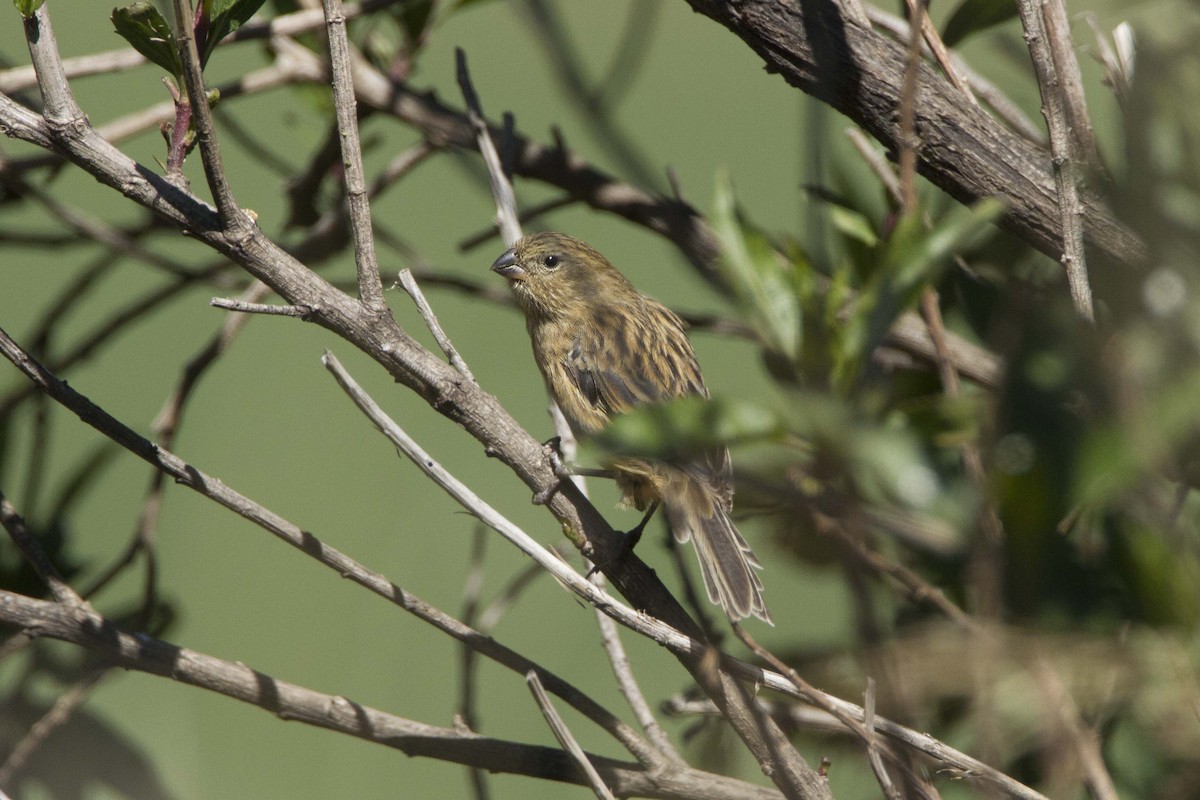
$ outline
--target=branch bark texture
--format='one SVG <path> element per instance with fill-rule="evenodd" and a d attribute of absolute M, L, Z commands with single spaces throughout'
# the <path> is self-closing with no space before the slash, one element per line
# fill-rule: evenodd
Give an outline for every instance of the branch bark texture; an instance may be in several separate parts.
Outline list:
<path fill-rule="evenodd" d="M 869 132 L 894 154 L 901 152 L 901 133 L 897 113 L 905 73 L 905 51 L 901 45 L 843 18 L 837 4 L 820 0 L 686 0 L 691 7 L 735 33 L 764 60 L 767 71 L 778 73 L 790 84 L 834 107 Z M 971 203 L 986 197 L 1000 197 L 1009 207 L 1000 225 L 1056 260 L 1061 260 L 1063 239 L 1050 154 L 1001 125 L 923 63 L 919 69 L 915 128 L 919 137 L 918 172 L 962 203 Z M 1148 255 L 1144 244 L 1095 196 L 1082 198 L 1087 243 L 1107 261 L 1130 266 L 1142 265 Z"/>

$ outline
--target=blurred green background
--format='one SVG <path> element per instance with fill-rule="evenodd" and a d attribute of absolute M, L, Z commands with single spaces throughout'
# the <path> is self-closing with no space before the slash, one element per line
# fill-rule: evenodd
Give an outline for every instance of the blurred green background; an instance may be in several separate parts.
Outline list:
<path fill-rule="evenodd" d="M 559 542 L 558 527 L 503 465 L 484 457 L 478 444 L 333 335 L 292 319 L 255 317 L 207 375 L 190 403 L 174 452 L 451 614 L 461 610 L 476 524 L 378 437 L 327 376 L 318 359 L 328 348 L 443 465 L 546 545 Z M 176 615 L 164 638 L 286 680 L 434 725 L 451 726 L 458 708 L 460 650 L 445 637 L 185 489 L 168 489 L 156 547 L 162 595 Z M 760 60 L 740 41 L 684 4 L 633 2 L 554 2 L 588 75 L 601 76 L 636 13 L 652 39 L 613 118 L 664 191 L 670 166 L 686 199 L 708 213 L 718 171 L 727 169 L 747 217 L 764 230 L 795 236 L 821 249 L 823 211 L 804 187 L 865 173 L 840 132 L 849 122 L 764 72 Z M 466 770 L 275 718 L 258 709 L 146 674 L 116 673 L 106 677 L 84 709 L 37 753 L 22 798 L 452 797 L 468 795 Z M 492 1 L 466 4 L 437 25 L 417 62 L 410 83 L 461 107 L 453 72 L 454 47 L 465 48 L 485 110 L 494 118 L 511 110 L 522 133 L 547 144 L 556 125 L 572 149 L 619 177 L 630 173 L 571 103 L 524 3 Z M 236 291 L 195 285 L 127 327 L 66 373 L 72 385 L 123 421 L 146 434 L 186 362 L 208 341 L 226 317 L 208 299 Z M 487 268 L 502 248 L 497 240 L 463 253 L 457 243 L 490 223 L 494 206 L 473 153 L 434 156 L 372 206 L 376 222 L 439 274 L 501 285 Z M 285 175 L 271 161 L 303 165 L 324 138 L 332 111 L 315 90 L 283 88 L 221 104 L 222 153 L 234 192 L 267 232 L 286 244 Z M 454 290 L 426 288 L 442 324 L 482 384 L 539 439 L 553 434 L 522 322 L 514 310 Z M 845 578 L 837 567 L 799 563 L 751 519 L 741 527 L 767 567 L 762 575 L 779 627 L 753 633 L 769 646 L 833 651 L 854 646 L 855 631 Z M 540 577 L 494 631 L 499 640 L 564 676 L 625 717 L 590 611 Z M 62 290 L 98 256 L 92 247 L 24 245 L 16 235 L 54 234 L 62 225 L 32 202 L 0 205 L 0 326 L 23 343 Z M 735 315 L 730 301 L 702 282 L 668 241 L 612 217 L 574 206 L 538 221 L 587 240 L 608 256 L 641 289 L 683 312 Z M 129 541 L 150 476 L 147 466 L 120 452 L 97 475 L 61 522 L 76 586 L 88 584 Z M 7 422 L 0 466 L 4 492 L 30 521 L 45 520 L 81 462 L 104 444 L 101 437 L 58 408 L 50 409 L 45 481 L 25 484 L 36 409 L 28 403 Z M 698 330 L 692 337 L 714 396 L 760 400 L 778 396 L 752 341 Z M 59 347 L 84 337 L 118 310 L 171 282 L 160 272 L 130 259 L 108 273 L 54 331 Z M 480 667 L 480 731 L 501 738 L 553 744 L 521 678 L 484 662 Z M 1014 20 L 966 41 L 961 52 L 1040 121 L 1037 95 Z M 156 67 L 145 67 L 73 83 L 91 122 L 100 124 L 167 98 Z M 111 5 L 93 0 L 50 0 L 61 52 L 69 57 L 123 46 L 109 21 Z M 49 185 L 55 195 L 114 225 L 134 224 L 142 213 L 76 170 L 65 169 Z M 652 645 L 625 636 L 637 676 L 654 704 L 688 687 L 673 658 Z M 420 137 L 395 120 L 376 115 L 363 124 L 369 175 Z M 1166 4 L 1071 3 L 1072 15 L 1088 9 L 1105 32 L 1132 15 L 1148 27 L 1171 15 Z M 495 597 L 527 562 L 496 536 L 487 536 L 483 599 Z M 1114 151 L 1124 144 L 1096 63 L 1082 58 L 1098 135 Z M 259 42 L 222 48 L 205 71 L 212 85 L 268 63 Z M 830 773 L 836 797 L 874 797 L 879 790 L 857 756 L 844 755 Z M 494 775 L 493 797 L 586 797 L 587 789 Z M 170 233 L 150 239 L 148 247 L 192 266 L 212 263 L 211 251 Z M 133 608 L 141 595 L 140 570 L 134 568 L 96 602 L 109 615 Z M 3 68 L 28 63 L 18 17 L 10 8 L 0 29 Z M 163 138 L 154 130 L 120 143 L 123 151 L 147 166 L 164 157 Z M 671 587 L 678 585 L 656 525 L 639 550 Z M 392 288 L 388 299 L 405 329 L 433 347 L 406 295 Z M 620 757 L 612 742 L 570 713 L 567 720 L 585 748 Z M 637 515 L 616 510 L 613 487 L 593 480 L 592 493 L 617 527 L 630 527 Z M 733 774 L 767 783 L 732 736 L 724 748 Z M 414 258 L 384 244 L 379 251 L 387 285 Z M 518 179 L 516 189 L 523 207 L 555 196 L 547 187 Z M 61 687 L 43 675 L 28 688 L 29 699 L 49 703 Z M 322 268 L 326 277 L 351 281 L 354 263 L 344 253 Z M 222 126 L 228 121 L 264 143 L 271 157 L 249 150 Z M 13 708 L 1 732 L 10 738 L 39 715 Z M 0 365 L 0 397 L 24 387 L 24 377 Z M 25 666 L 15 659 L 0 665 L 0 685 L 16 682 Z M 203 195 L 199 154 L 187 159 L 187 175 Z M 3 140 L 4 158 L 27 156 L 33 148 Z M 824 746 L 808 743 L 801 754 L 816 764 Z M 677 742 L 691 722 L 666 721 Z M 68 662 L 72 648 L 51 645 L 45 649 Z M 5 540 L 0 555 L 10 569 L 17 559 Z"/>

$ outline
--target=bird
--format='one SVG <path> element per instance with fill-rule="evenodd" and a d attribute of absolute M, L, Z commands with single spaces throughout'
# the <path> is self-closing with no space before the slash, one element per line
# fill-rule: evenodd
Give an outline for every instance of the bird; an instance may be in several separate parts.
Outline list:
<path fill-rule="evenodd" d="M 577 239 L 559 232 L 536 232 L 524 236 L 495 260 L 490 269 L 506 279 L 524 316 L 536 363 L 547 387 L 577 439 L 603 431 L 615 414 L 688 396 L 709 397 L 682 319 L 664 305 L 644 295 L 596 249 Z M 763 597 L 762 565 L 731 519 L 733 491 L 731 462 L 727 448 L 717 447 L 678 462 L 619 455 L 606 464 L 622 495 L 623 504 L 645 512 L 640 524 L 630 532 L 633 543 L 660 505 L 677 542 L 693 542 L 707 596 L 735 623 L 752 615 L 773 625 Z"/>

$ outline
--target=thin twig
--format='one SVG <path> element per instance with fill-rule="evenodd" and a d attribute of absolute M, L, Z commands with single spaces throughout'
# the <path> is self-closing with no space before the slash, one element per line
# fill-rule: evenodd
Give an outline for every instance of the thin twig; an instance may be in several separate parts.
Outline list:
<path fill-rule="evenodd" d="M 1047 124 L 1058 204 L 1058 212 L 1061 236 L 1061 260 L 1066 272 L 1072 301 L 1078 314 L 1087 321 L 1094 324 L 1094 311 L 1084 251 L 1083 222 L 1083 208 L 1079 197 L 1069 124 L 1063 101 L 1061 80 L 1055 67 L 1042 10 L 1044 0 L 1017 0 L 1018 7 L 1027 44 L 1033 63 L 1042 101 L 1042 111 Z"/>
<path fill-rule="evenodd" d="M 1058 82 L 1074 153 L 1092 169 L 1102 170 L 1103 164 L 1088 110 L 1079 64 L 1076 58 L 1066 6 L 1063 0 L 1041 0 L 1041 13 Z"/>
<path fill-rule="evenodd" d="M 874 736 L 876 722 L 872 713 L 871 730 L 867 730 L 868 709 L 860 709 L 861 719 L 857 719 L 837 703 L 830 702 L 828 697 L 814 688 L 795 671 L 774 654 L 761 645 L 738 622 L 732 622 L 732 628 L 739 639 L 753 652 L 790 681 L 798 692 L 803 694 L 806 700 L 837 718 L 846 728 L 855 733 L 870 753 L 885 753 L 892 762 L 900 763 L 897 754 L 887 745 L 880 744 Z M 894 787 L 882 763 L 878 762 L 879 769 L 876 773 L 876 778 L 889 800 L 895 800 Z M 874 770 L 877 764 L 873 760 L 870 764 Z"/>
<path fill-rule="evenodd" d="M 528 208 L 519 214 L 517 222 L 521 225 L 526 224 L 548 213 L 568 207 L 578 202 L 578 199 L 569 195 L 560 196 Z M 493 222 L 488 228 L 465 237 L 458 242 L 458 249 L 462 252 L 468 252 L 490 241 L 500 234 L 498 223 Z"/>
<path fill-rule="evenodd" d="M 621 129 L 609 108 L 600 101 L 600 88 L 585 77 L 577 46 L 571 41 L 569 33 L 556 11 L 555 5 L 542 0 L 525 0 L 524 4 L 532 21 L 535 33 L 532 39 L 544 48 L 553 66 L 551 72 L 562 84 L 563 94 L 587 124 L 590 134 L 609 152 L 619 168 L 637 183 L 655 190 L 661 190 L 661 184 L 654 169 L 629 135 Z"/>
<path fill-rule="evenodd" d="M 461 618 L 464 624 L 479 628 L 478 622 L 480 597 L 485 580 L 484 556 L 488 534 L 485 526 L 477 525 L 474 533 L 468 571 L 464 582 Z M 477 650 L 464 643 L 461 649 L 460 697 L 458 717 L 469 731 L 479 731 L 479 720 L 476 712 L 477 680 Z M 469 767 L 468 774 L 476 800 L 488 800 L 490 794 L 487 772 L 476 767 Z"/>
<path fill-rule="evenodd" d="M 329 48 L 334 102 L 341 145 L 342 161 L 353 238 L 359 300 L 375 313 L 386 313 L 382 284 L 374 246 L 369 200 L 366 187 L 357 119 L 357 104 L 352 76 L 350 49 L 341 0 L 322 0 Z"/>
<path fill-rule="evenodd" d="M 312 314 L 314 309 L 303 306 L 269 304 L 250 302 L 237 298 L 231 298 L 213 297 L 210 301 L 211 307 L 247 314 L 256 314 L 286 316 L 303 318 Z"/>
<path fill-rule="evenodd" d="M 1031 659 L 1029 668 L 1044 694 L 1049 707 L 1047 711 L 1052 712 L 1064 730 L 1083 768 L 1084 778 L 1092 797 L 1096 800 L 1119 800 L 1119 795 L 1104 761 L 1099 742 L 1095 731 L 1085 726 L 1074 701 L 1049 659 L 1041 654 Z"/>
<path fill-rule="evenodd" d="M 172 0 L 175 16 L 175 30 L 188 100 L 191 106 L 191 118 L 208 185 L 214 199 L 223 228 L 227 231 L 240 230 L 251 223 L 239 209 L 225 174 L 207 92 L 204 85 L 201 63 L 195 39 L 194 28 L 195 13 L 189 0 Z"/>
<path fill-rule="evenodd" d="M 960 74 L 927 11 L 927 6 L 924 2 L 909 0 L 908 5 L 911 14 L 919 13 L 920 17 L 922 35 L 925 43 L 943 72 L 955 87 L 959 89 L 972 105 L 978 107 L 978 101 L 966 79 Z"/>
<path fill-rule="evenodd" d="M 86 118 L 71 90 L 51 25 L 48 6 L 44 3 L 37 8 L 32 17 L 23 18 L 24 31 L 43 104 L 42 115 L 52 128 L 62 132 L 78 125 L 86 125 Z"/>
<path fill-rule="evenodd" d="M 920 70 L 923 21 L 926 15 L 926 0 L 905 0 L 911 17 L 916 23 L 910 22 L 910 31 L 901 93 L 898 100 L 898 114 L 899 174 L 902 213 L 912 213 L 917 210 L 918 204 L 915 181 L 919 144 L 915 123 Z"/>
<path fill-rule="evenodd" d="M 597 612 L 596 617 L 600 629 L 602 642 L 617 681 L 618 689 L 626 700 L 647 737 L 664 757 L 676 763 L 684 763 L 683 759 L 656 718 L 635 677 L 624 647 L 620 639 L 616 623 L 607 615 Z M 601 580 L 603 575 L 599 573 L 593 576 L 593 580 Z"/>
<path fill-rule="evenodd" d="M 465 361 L 458 352 L 445 332 L 409 268 L 399 270 L 398 281 L 416 305 L 418 310 L 428 329 L 443 352 L 447 357 L 451 365 L 469 380 L 476 381 Z"/>
<path fill-rule="evenodd" d="M 161 468 L 181 483 L 240 515 L 347 578 L 385 598 L 459 640 L 473 640 L 484 655 L 522 674 L 538 665 L 442 613 L 288 521 L 142 437 L 47 371 L 0 328 L 0 354 L 7 358 L 37 386 L 84 421 L 142 459 Z M 608 610 L 621 624 L 657 642 L 679 656 L 698 659 L 711 648 L 648 615 L 638 613 L 598 590 L 571 569 L 558 569 L 561 560 L 547 550 L 544 561 L 557 562 L 550 572 L 585 600 Z M 929 756 L 945 767 L 1021 800 L 1046 800 L 1044 796 L 1004 774 L 934 738 L 879 717 L 875 728 L 890 738 Z M 561 679 L 544 670 L 541 677 L 549 689 L 596 722 L 635 754 L 642 751 L 653 761 L 653 748 L 630 728 Z M 722 662 L 735 677 L 811 702 L 817 696 L 861 720 L 862 708 L 825 693 L 800 691 L 792 681 L 778 673 L 726 656 Z M 540 546 L 528 539 L 528 544 L 535 553 Z"/>
<path fill-rule="evenodd" d="M 492 186 L 493 195 L 497 203 L 497 219 L 505 245 L 511 247 L 522 237 L 514 193 L 511 184 L 506 178 L 500 157 L 489 131 L 479 98 L 471 81 L 465 50 L 456 48 L 456 69 L 458 82 L 468 110 L 468 116 L 475 133 L 479 149 L 487 167 Z"/>
<path fill-rule="evenodd" d="M 526 676 L 526 682 L 543 715 L 556 738 L 584 775 L 586 783 L 600 800 L 615 800 L 615 798 L 552 704 L 536 672 L 531 670 Z"/>
<path fill-rule="evenodd" d="M 110 673 L 107 668 L 98 668 L 88 672 L 69 689 L 57 698 L 51 707 L 29 730 L 26 734 L 10 751 L 0 767 L 0 786 L 9 785 L 12 777 L 22 769 L 29 759 L 54 731 L 62 727 L 87 700 L 101 680 Z"/>
<path fill-rule="evenodd" d="M 33 534 L 29 530 L 24 520 L 0 489 L 0 523 L 8 533 L 26 560 L 48 587 L 57 602 L 73 606 L 82 605 L 86 603 L 63 578 Z"/>
<path fill-rule="evenodd" d="M 864 728 L 867 734 L 865 743 L 869 762 L 879 784 L 888 800 L 898 800 L 901 796 L 899 791 L 892 781 L 883 762 L 874 729 L 875 723 L 875 682 L 873 678 L 868 677 L 866 690 L 864 694 Z"/>

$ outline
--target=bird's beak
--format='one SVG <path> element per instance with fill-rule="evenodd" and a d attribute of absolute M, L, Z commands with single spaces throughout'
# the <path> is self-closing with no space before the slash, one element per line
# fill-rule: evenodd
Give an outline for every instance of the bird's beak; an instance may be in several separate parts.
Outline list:
<path fill-rule="evenodd" d="M 503 253 L 491 266 L 491 270 L 501 275 L 509 280 L 523 280 L 525 276 L 525 270 L 518 266 L 517 259 L 512 248 L 510 248 Z"/>

